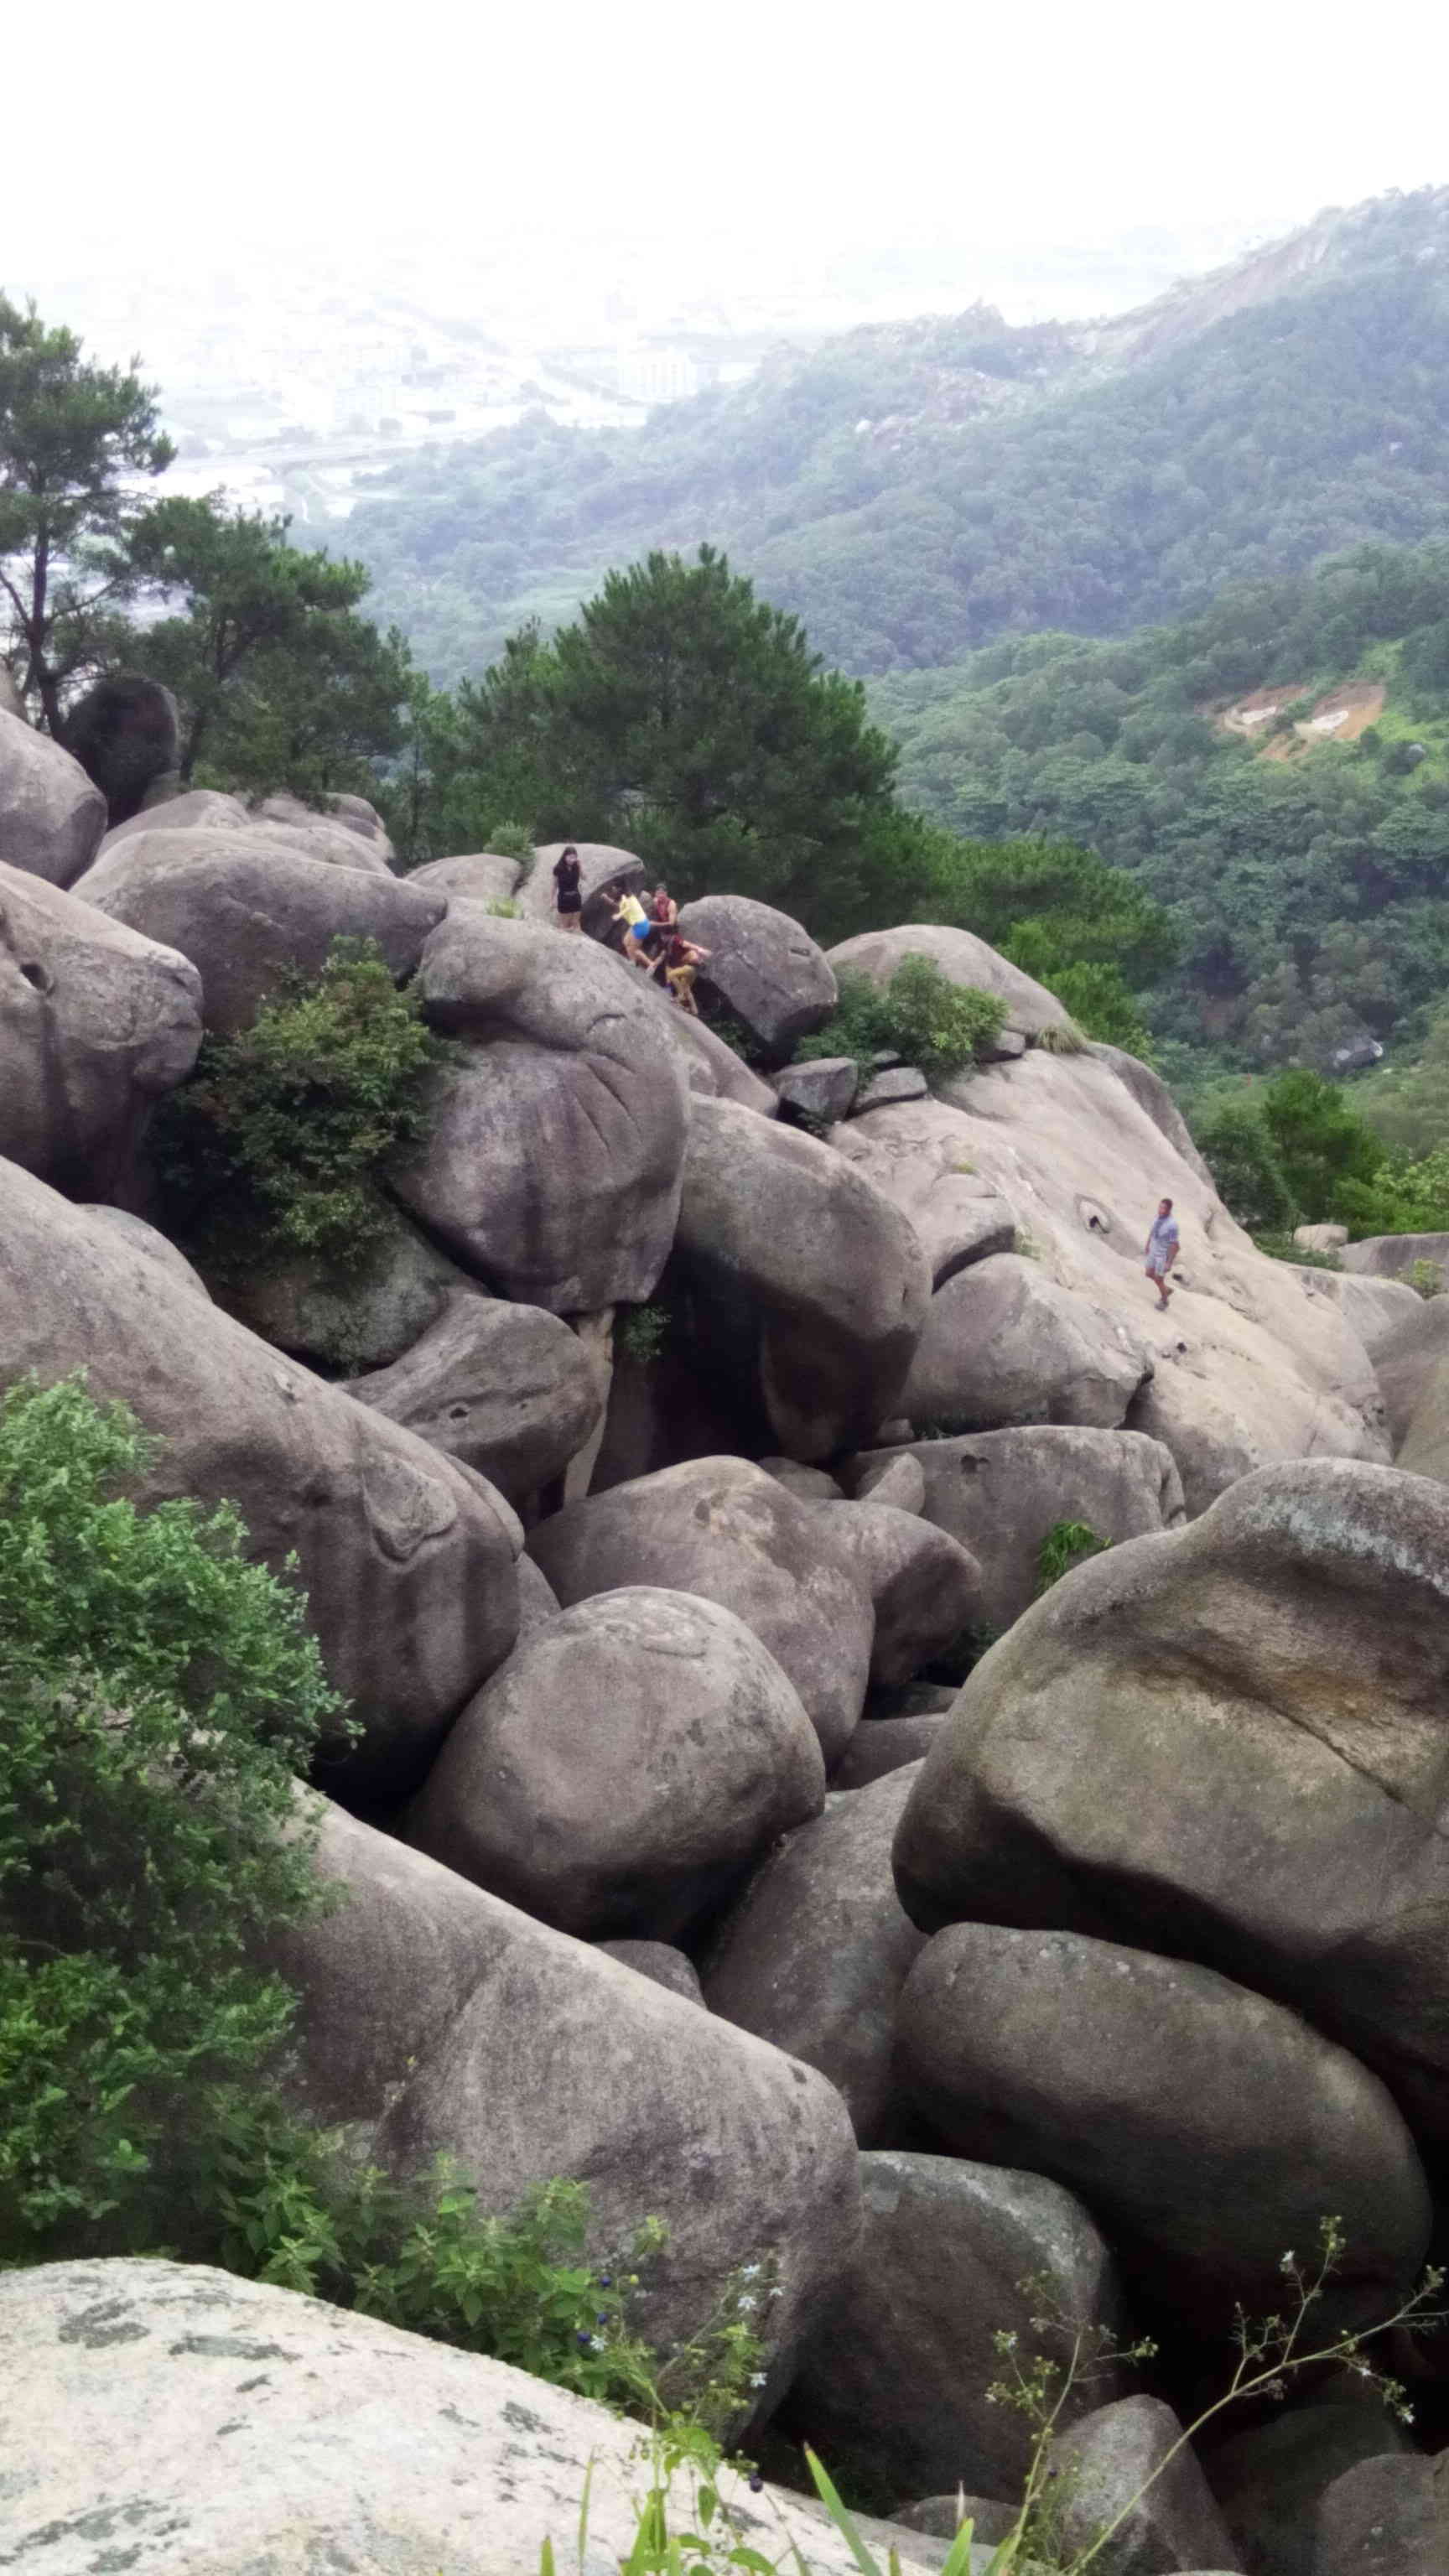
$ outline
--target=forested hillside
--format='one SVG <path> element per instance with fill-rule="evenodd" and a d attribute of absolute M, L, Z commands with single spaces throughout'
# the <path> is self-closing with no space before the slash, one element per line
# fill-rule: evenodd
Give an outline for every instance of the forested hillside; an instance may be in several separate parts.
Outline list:
<path fill-rule="evenodd" d="M 1230 586 L 1204 616 L 1107 644 L 1051 633 L 995 645 L 949 669 L 878 682 L 873 711 L 904 743 L 899 789 L 906 801 L 972 839 L 1035 833 L 1082 842 L 1132 872 L 1141 887 L 1172 908 L 1183 946 L 1156 1016 L 1166 1045 L 1220 1062 L 1312 1064 L 1341 1072 L 1370 1053 L 1367 1041 L 1412 1043 L 1449 983 L 1449 547 L 1364 550 L 1294 579 Z"/>
<path fill-rule="evenodd" d="M 525 615 L 566 616 L 609 566 L 658 545 L 722 542 L 772 601 L 801 614 L 825 659 L 864 675 L 944 663 L 1003 634 L 1049 625 L 1101 636 L 1202 609 L 1227 579 L 1299 570 L 1326 553 L 1368 540 L 1419 541 L 1449 529 L 1449 463 L 1441 427 L 1449 384 L 1449 190 L 1427 190 L 1324 218 L 1287 242 L 1108 325 L 1013 329 L 984 307 L 948 319 L 856 331 L 801 359 L 782 358 L 749 384 L 661 410 L 642 432 L 575 432 L 535 417 L 489 439 L 405 466 L 349 522 L 348 544 L 373 570 L 377 616 L 404 621 L 420 658 L 441 677 L 481 667 Z"/>

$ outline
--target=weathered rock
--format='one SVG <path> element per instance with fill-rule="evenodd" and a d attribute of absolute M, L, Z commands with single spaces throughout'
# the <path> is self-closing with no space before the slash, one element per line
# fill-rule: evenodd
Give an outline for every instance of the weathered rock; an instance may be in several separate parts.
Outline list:
<path fill-rule="evenodd" d="M 470 1880 L 576 1935 L 676 1939 L 782 1833 L 822 1812 L 826 1782 L 819 1744 L 793 1686 L 744 1622 L 712 1601 L 640 1585 L 616 1590 L 563 1611 L 526 1649 L 515 1651 L 458 1720 L 405 1820 L 408 1839 Z"/>
<path fill-rule="evenodd" d="M 837 983 L 822 951 L 795 920 L 772 907 L 741 895 L 719 894 L 686 903 L 678 922 L 683 935 L 709 953 L 700 978 L 771 1054 L 783 1059 L 795 1042 L 819 1029 L 836 1005 Z"/>
<path fill-rule="evenodd" d="M 1344 1245 L 1340 1257 L 1349 1272 L 1400 1280 L 1420 1262 L 1429 1262 L 1439 1271 L 1441 1283 L 1449 1288 L 1449 1233 L 1428 1232 L 1368 1238 Z"/>
<path fill-rule="evenodd" d="M 107 829 L 97 856 L 103 856 L 143 833 L 156 830 L 246 832 L 251 826 L 247 808 L 239 798 L 213 790 L 190 790 L 157 802 L 146 802 L 132 817 Z"/>
<path fill-rule="evenodd" d="M 924 1315 L 929 1287 L 924 1259 L 910 1223 L 839 1156 L 810 1136 L 762 1121 L 732 1103 L 696 1099 L 693 1106 L 676 1245 L 686 1271 L 711 1309 L 714 1338 L 724 1363 L 756 1375 L 763 1407 L 782 1450 L 809 1462 L 866 1437 L 894 1410 Z"/>
<path fill-rule="evenodd" d="M 1424 1300 L 1414 1296 L 1412 1307 L 1406 1307 L 1379 1344 L 1373 1358 L 1384 1401 L 1388 1431 L 1397 1457 L 1421 1402 L 1440 1369 L 1449 1361 L 1449 1295 Z M 1381 1289 L 1392 1284 L 1378 1281 L 1353 1282 Z"/>
<path fill-rule="evenodd" d="M 679 1996 L 704 2007 L 704 1999 L 697 1971 L 685 1953 L 668 1943 L 652 1940 L 623 1938 L 598 1942 L 599 1949 L 622 1964 Z"/>
<path fill-rule="evenodd" d="M 852 1057 L 824 1057 L 790 1066 L 770 1077 L 770 1085 L 778 1100 L 792 1110 L 805 1113 L 809 1119 L 834 1123 L 848 1115 L 860 1081 L 859 1066 Z"/>
<path fill-rule="evenodd" d="M 700 1596 L 736 1613 L 768 1649 L 797 1689 L 830 1764 L 842 1751 L 859 1717 L 869 1665 L 873 1616 L 850 1565 L 820 1512 L 738 1457 L 718 1457 L 688 1462 L 573 1503 L 530 1533 L 529 1550 L 566 1606 L 635 1582 Z"/>
<path fill-rule="evenodd" d="M 770 1455 L 758 1461 L 762 1471 L 787 1490 L 804 1500 L 833 1502 L 845 1499 L 842 1488 L 826 1470 L 806 1465 L 782 1456 Z"/>
<path fill-rule="evenodd" d="M 451 1295 L 476 1285 L 397 1210 L 378 1239 L 346 1272 L 335 1263 L 301 1255 L 260 1265 L 246 1275 L 233 1268 L 218 1286 L 219 1301 L 254 1331 L 283 1350 L 309 1361 L 353 1371 L 385 1368 L 413 1347 L 445 1311 Z"/>
<path fill-rule="evenodd" d="M 209 1292 L 200 1275 L 177 1247 L 159 1230 L 135 1214 L 114 1206 L 94 1204 L 83 1207 L 82 1213 L 96 1223 L 116 1233 L 134 1249 L 161 1263 L 174 1277 L 188 1285 L 203 1298 L 209 1298 Z"/>
<path fill-rule="evenodd" d="M 976 2543 L 993 2549 L 1012 2532 L 1018 2519 L 1018 2509 L 1014 2504 L 970 2494 L 959 2488 L 948 2494 L 926 2498 L 901 2510 L 893 2519 L 905 2531 L 954 2540 L 963 2519 L 972 2521 Z"/>
<path fill-rule="evenodd" d="M 370 842 L 385 845 L 386 851 L 391 852 L 391 843 L 383 817 L 375 805 L 368 799 L 346 792 L 333 792 L 323 796 L 323 808 Z"/>
<path fill-rule="evenodd" d="M 778 1116 L 780 1104 L 774 1089 L 701 1018 L 681 1010 L 656 982 L 636 974 L 635 980 L 659 1018 L 681 1066 L 688 1090 L 708 1098 L 730 1100 L 768 1119 Z"/>
<path fill-rule="evenodd" d="M 950 1646 L 965 1628 L 982 1618 L 982 1576 L 975 1559 L 950 1535 L 919 1516 L 874 1500 L 826 1505 L 830 1534 L 845 1548 L 875 1611 L 875 1625 L 870 1670 L 872 1685 L 903 1684 Z"/>
<path fill-rule="evenodd" d="M 106 826 L 105 801 L 76 761 L 61 746 L 0 707 L 0 855 L 6 866 L 66 888 L 89 866 Z"/>
<path fill-rule="evenodd" d="M 1143 1341 L 1127 1324 L 1053 1281 L 1033 1260 L 1000 1253 L 960 1271 L 933 1295 L 901 1400 L 906 1414 L 917 1424 L 933 1423 L 949 1430 L 986 1430 L 1028 1423 L 1062 1423 L 1101 1428 L 1119 1428 L 1153 1365 Z"/>
<path fill-rule="evenodd" d="M 1349 1242 L 1348 1229 L 1345 1225 L 1326 1223 L 1300 1224 L 1294 1229 L 1293 1238 L 1294 1244 L 1304 1249 L 1325 1253 L 1340 1251 Z"/>
<path fill-rule="evenodd" d="M 861 934 L 826 952 L 836 976 L 861 975 L 879 987 L 887 984 L 906 957 L 922 956 L 938 967 L 951 983 L 997 994 L 1007 1006 L 1007 1025 L 1035 1037 L 1043 1028 L 1064 1026 L 1070 1017 L 1054 995 L 965 929 L 913 924 Z"/>
<path fill-rule="evenodd" d="M 50 2576 L 93 2576 L 105 2562 L 154 2576 L 318 2576 L 323 2568 L 398 2576 L 521 2576 L 538 2568 L 545 2542 L 578 2576 L 613 2576 L 637 2538 L 638 2426 L 496 2360 L 462 2353 L 365 2316 L 208 2268 L 135 2259 L 33 2267 L 0 2276 L 0 2348 L 7 2384 L 7 2555 Z M 745 2540 L 765 2552 L 793 2541 L 818 2576 L 852 2576 L 850 2550 L 800 2498 L 782 2490 L 753 2495 L 732 2470 L 720 2482 Z M 935 2543 L 898 2534 L 903 2576 L 941 2566 Z M 682 2528 L 692 2500 L 682 2472 L 670 2496 L 670 2528 Z M 586 2484 L 590 2507 L 585 2555 L 573 2555 Z"/>
<path fill-rule="evenodd" d="M 121 672 L 99 680 L 69 712 L 64 727 L 64 745 L 106 799 L 108 822 L 113 826 L 136 814 L 153 782 L 176 769 L 179 756 L 178 704 L 169 688 L 138 673 Z"/>
<path fill-rule="evenodd" d="M 901 1999 L 897 2036 L 906 2083 L 933 2127 L 959 2152 L 1048 2174 L 1085 2197 L 1162 2301 L 1229 2328 L 1237 2305 L 1257 2316 L 1281 2303 L 1283 2251 L 1312 2244 L 1325 2211 L 1341 2217 L 1349 2248 L 1326 2303 L 1337 2317 L 1364 2323 L 1381 2315 L 1417 2273 L 1428 2243 L 1431 2204 L 1409 2132 L 1380 2081 L 1287 2010 L 1202 1967 L 1074 1934 L 961 1922 L 938 1935 L 914 1966 Z"/>
<path fill-rule="evenodd" d="M 903 1770 L 830 1805 L 822 1818 L 798 1831 L 762 1865 L 713 1942 L 701 1971 L 710 2010 L 816 2067 L 843 2095 L 862 2145 L 878 2146 L 903 2133 L 900 2095 L 893 2064 L 895 2016 L 900 1990 L 923 1941 L 899 1905 L 891 1870 L 891 1844 L 916 1773 Z"/>
<path fill-rule="evenodd" d="M 561 1606 L 543 1574 L 531 1558 L 524 1554 L 517 1561 L 519 1617 L 515 1651 L 530 1642 L 539 1629 L 558 1616 Z"/>
<path fill-rule="evenodd" d="M 648 1299 L 664 1265 L 675 1229 L 686 1135 L 687 1095 L 676 1057 L 633 973 L 591 944 L 521 922 L 493 918 L 477 904 L 456 900 L 424 949 L 418 985 L 432 1025 L 467 1040 L 464 1058 L 443 1070 L 435 1087 L 428 1134 L 395 1171 L 394 1186 L 403 1203 L 470 1269 L 511 1296 L 562 1314 Z"/>
<path fill-rule="evenodd" d="M 7 715 L 23 724 L 28 723 L 24 699 L 8 665 L 0 660 L 0 714 Z"/>
<path fill-rule="evenodd" d="M 559 2175 L 589 2182 L 596 2249 L 621 2250 L 646 2212 L 661 2215 L 669 2229 L 648 2329 L 662 2338 L 696 2326 L 740 2263 L 779 2258 L 782 2297 L 760 2315 L 771 2363 L 785 2362 L 854 2240 L 859 2215 L 853 2144 L 843 2105 L 816 2075 L 592 1948 L 550 1928 L 335 1808 L 325 1809 L 318 1867 L 349 1896 L 342 1908 L 274 1938 L 269 1954 L 300 1990 L 300 2097 L 320 2120 L 358 2123 L 365 2150 L 409 2173 L 445 2151 L 476 2184 L 485 2210 L 509 2210 L 531 2184 Z"/>
<path fill-rule="evenodd" d="M 260 800 L 252 810 L 258 831 L 282 848 L 295 849 L 323 863 L 378 874 L 390 874 L 391 845 L 380 819 L 372 808 L 375 829 L 359 832 L 355 822 L 315 809 L 296 797 L 284 793 Z"/>
<path fill-rule="evenodd" d="M 974 1260 L 1015 1249 L 1016 1227 L 1010 1204 L 978 1174 L 963 1146 L 961 1114 L 932 1099 L 875 1110 L 835 1130 L 829 1142 L 908 1217 L 924 1249 L 936 1288 Z"/>
<path fill-rule="evenodd" d="M 748 1446 L 755 1415 L 747 1405 L 744 1416 L 730 1403 L 730 1390 L 717 1377 L 703 1378 L 686 1351 L 665 1346 L 649 1359 L 641 1356 L 616 1332 L 607 1416 L 603 1437 L 587 1491 L 594 1493 L 701 1457 L 743 1452 Z"/>
<path fill-rule="evenodd" d="M 1396 2449 L 1407 2477 L 1419 2464 L 1408 2455 L 1407 2439 L 1369 2391 L 1356 2402 L 1316 2401 L 1311 2391 L 1288 2404 L 1279 2415 L 1233 2435 L 1205 2458 L 1215 2496 L 1249 2576 L 1319 2576 L 1318 2539 L 1333 2488 L 1359 2463 L 1382 2460 Z M 1396 2558 L 1388 2562 L 1394 2576 L 1411 2576 L 1411 2568 Z M 1364 2576 L 1364 2562 L 1346 2561 L 1355 2576 Z M 1431 2562 L 1434 2576 L 1439 2576 L 1443 2561 Z"/>
<path fill-rule="evenodd" d="M 895 1856 L 904 1899 L 918 1920 L 1050 1924 L 1147 1944 L 1164 1940 L 1296 2008 L 1379 2070 L 1429 2134 L 1449 2134 L 1449 1849 L 1441 1825 L 1446 1761 L 1442 1711 L 1449 1684 L 1449 1495 L 1426 1479 L 1333 1459 L 1290 1463 L 1243 1479 L 1198 1524 L 1091 1559 L 1056 1587 L 973 1672 L 904 1821 Z"/>
<path fill-rule="evenodd" d="M 234 1500 L 250 1533 L 251 1553 L 280 1571 L 293 1551 L 331 1679 L 349 1697 L 364 1732 L 348 1771 L 381 1784 L 411 1785 L 457 1710 L 509 1650 L 517 1620 L 517 1522 L 483 1481 L 279 1355 L 141 1252 L 13 1164 L 0 1164 L 0 1381 L 9 1385 L 32 1370 L 48 1381 L 83 1367 L 97 1396 L 123 1398 L 164 1444 L 140 1491 L 146 1501 L 186 1494 L 205 1504 Z"/>
<path fill-rule="evenodd" d="M 925 1474 L 918 1459 L 909 1451 L 904 1450 L 882 1458 L 863 1470 L 854 1488 L 854 1499 L 892 1505 L 897 1509 L 919 1514 L 924 1511 L 926 1494 Z"/>
<path fill-rule="evenodd" d="M 636 855 L 619 847 L 588 842 L 574 844 L 579 859 L 584 932 L 598 941 L 605 937 L 620 894 L 642 892 L 645 879 L 645 863 Z M 553 923 L 556 892 L 551 871 L 566 845 L 562 842 L 538 846 L 532 864 L 515 893 L 523 918 L 538 923 Z"/>
<path fill-rule="evenodd" d="M 562 1472 L 603 1418 L 603 1404 L 588 1356 L 566 1324 L 540 1309 L 490 1299 L 468 1287 L 451 1290 L 433 1324 L 389 1367 L 348 1382 L 350 1394 L 486 1476 L 514 1504 L 520 1504 Z"/>
<path fill-rule="evenodd" d="M 1087 2550 L 1111 2523 L 1118 2526 L 1091 2562 L 1104 2576 L 1177 2576 L 1177 2571 L 1199 2567 L 1226 2570 L 1237 2563 L 1233 2543 L 1193 2449 L 1180 2446 L 1183 2428 L 1170 2407 L 1149 2395 L 1133 2395 L 1097 2408 L 1051 2443 L 1051 2466 L 1067 2483 L 1061 2536 L 1067 2550 Z"/>
<path fill-rule="evenodd" d="M 1212 1174 L 1194 1142 L 1189 1126 L 1160 1073 L 1122 1050 L 1103 1042 L 1092 1042 L 1088 1051 L 1109 1067 L 1199 1181 L 1215 1194 Z"/>
<path fill-rule="evenodd" d="M 494 853 L 461 854 L 432 861 L 409 872 L 408 882 L 449 895 L 488 905 L 512 901 L 522 873 L 522 862 L 516 858 Z"/>
<path fill-rule="evenodd" d="M 258 1007 L 290 970 L 317 973 L 338 936 L 374 940 L 395 976 L 412 974 L 445 899 L 357 866 L 339 867 L 285 846 L 264 831 L 180 830 L 154 827 L 119 840 L 78 882 L 75 893 L 112 918 L 182 951 L 202 977 L 204 1018 L 208 1030 L 226 1035 L 250 1025 Z"/>
<path fill-rule="evenodd" d="M 1332 2482 L 1318 2502 L 1309 2576 L 1440 2576 L 1449 2562 L 1449 2453 L 1441 2453 L 1437 2461 L 1391 2453 L 1365 2459 Z"/>
<path fill-rule="evenodd" d="M 926 1757 L 945 1722 L 945 1714 L 923 1714 L 869 1721 L 858 1727 L 831 1778 L 832 1790 L 855 1791 Z"/>
<path fill-rule="evenodd" d="M 1449 1484 L 1449 1355 L 1440 1358 L 1422 1386 L 1396 1457 L 1398 1466 L 1409 1473 L 1435 1481 L 1441 1485 Z"/>
<path fill-rule="evenodd" d="M 958 1540 L 976 1560 L 982 1575 L 982 1619 L 997 1629 L 1007 1629 L 1037 1596 L 1041 1545 L 1056 1523 L 1075 1520 L 1114 1542 L 1178 1525 L 1183 1517 L 1181 1483 L 1168 1450 L 1140 1434 L 1056 1426 L 1031 1427 L 915 1443 L 909 1449 L 860 1453 L 844 1472 L 857 1491 L 874 1465 L 905 1456 L 918 1461 L 925 1479 L 924 1516 Z"/>
<path fill-rule="evenodd" d="M 792 2403 L 822 2457 L 846 2451 L 904 2504 L 922 2491 L 960 2484 L 1004 2496 L 1020 2490 L 1033 2438 L 1025 2418 L 988 2400 L 988 2389 L 1002 2375 L 994 2335 L 1015 2330 L 1025 2347 L 1062 2359 L 1065 2347 L 1058 2335 L 1034 2333 L 1030 2319 L 1044 2303 L 1029 2287 L 1032 2276 L 1047 2276 L 1053 2304 L 1072 2328 L 1118 2330 L 1121 2298 L 1108 2248 L 1086 2210 L 1067 2192 L 1036 2174 L 913 2152 L 879 2152 L 860 2157 L 864 2228 L 856 2256 L 806 2348 Z M 1101 2401 L 1088 2385 L 1066 2400 L 1065 2422 Z"/>
<path fill-rule="evenodd" d="M 1382 1348 L 1403 1326 L 1406 1318 L 1424 1304 L 1414 1289 L 1401 1281 L 1346 1271 L 1326 1272 L 1320 1268 L 1297 1267 L 1296 1276 L 1308 1283 L 1304 1293 L 1328 1297 L 1365 1350 L 1376 1369 Z"/>
<path fill-rule="evenodd" d="M 37 875 L 0 863 L 0 1153 L 73 1195 L 108 1196 L 125 1186 L 153 1103 L 189 1072 L 201 1041 L 200 979 L 185 957 L 98 917 L 90 908 Z"/>
<path fill-rule="evenodd" d="M 925 1074 L 915 1067 L 895 1066 L 876 1072 L 863 1085 L 857 1097 L 857 1113 L 864 1115 L 879 1109 L 923 1100 L 927 1096 L 928 1086 Z"/>

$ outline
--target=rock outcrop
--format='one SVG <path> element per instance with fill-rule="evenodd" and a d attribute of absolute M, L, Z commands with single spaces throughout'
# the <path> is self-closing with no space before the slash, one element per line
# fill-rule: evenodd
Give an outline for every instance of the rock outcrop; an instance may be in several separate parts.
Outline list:
<path fill-rule="evenodd" d="M 511 1304 L 461 1286 L 448 1292 L 436 1317 L 390 1366 L 347 1381 L 349 1393 L 480 1473 L 519 1507 L 561 1475 L 599 1424 L 604 1404 L 594 1371 L 578 1338 L 560 1320 L 535 1306 Z"/>
<path fill-rule="evenodd" d="M 106 802 L 77 761 L 58 744 L 0 706 L 0 858 L 9 867 L 67 888 L 89 867 L 106 827 Z"/>
<path fill-rule="evenodd" d="M 766 904 L 741 896 L 711 895 L 684 905 L 678 920 L 682 935 L 708 952 L 700 977 L 731 1014 L 744 1024 L 765 1051 L 779 1061 L 797 1041 L 820 1028 L 837 1003 L 837 982 L 823 953 L 798 923 Z"/>

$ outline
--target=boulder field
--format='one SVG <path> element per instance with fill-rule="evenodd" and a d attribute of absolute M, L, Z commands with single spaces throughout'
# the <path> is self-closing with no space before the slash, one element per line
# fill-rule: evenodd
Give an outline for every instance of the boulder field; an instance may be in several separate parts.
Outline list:
<path fill-rule="evenodd" d="M 1283 2309 L 1285 2269 L 1332 2216 L 1346 2238 L 1316 2329 L 1371 2331 L 1449 2228 L 1449 1342 L 1385 1255 L 1334 1274 L 1265 1258 L 1229 1217 L 1159 1078 L 1111 1048 L 1080 1045 L 1057 1000 L 964 930 L 907 924 L 822 953 L 803 926 L 723 889 L 686 908 L 719 1005 L 771 1080 L 606 947 L 616 894 L 645 880 L 633 853 L 581 843 L 585 936 L 550 924 L 551 860 L 462 852 L 401 878 L 370 806 L 165 793 L 163 709 L 101 707 L 96 772 L 0 710 L 0 1386 L 79 1371 L 161 1437 L 140 1498 L 232 1499 L 268 1565 L 295 1560 L 329 1673 L 358 1723 L 311 1787 L 329 1908 L 267 1949 L 300 1998 L 291 2098 L 399 2177 L 446 2154 L 499 2214 L 554 2174 L 588 2184 L 596 2250 L 657 2215 L 669 2230 L 640 2324 L 657 2341 L 690 2334 L 745 2265 L 769 2265 L 756 2438 L 789 2485 L 808 2439 L 873 2509 L 870 2545 L 909 2575 L 945 2559 L 958 2489 L 1005 2530 L 1031 2449 L 1022 2414 L 990 2399 L 1003 2351 L 1092 2358 L 1066 2388 L 1051 2459 L 1073 2547 L 1120 2513 L 1101 2576 L 1443 2576 L 1449 2367 L 1428 2341 L 1387 2356 L 1416 2385 L 1412 2433 L 1327 2368 L 1186 2444 L 1181 2429 L 1227 2374 L 1233 2313 Z M 315 2301 L 180 2264 L 97 2260 L 0 2275 L 7 2396 L 0 2562 L 51 2576 L 357 2567 L 389 2576 L 535 2576 L 545 2539 L 570 2566 L 587 2461 L 598 2464 L 584 2576 L 608 2576 L 630 2544 L 628 2432 L 577 2398 Z M 213 1280 L 155 1230 L 147 1135 L 154 1103 L 338 936 L 373 938 L 447 1046 L 421 1132 L 383 1175 L 389 1222 L 368 1257 L 340 1270 L 302 1256 Z M 884 981 L 911 954 L 1002 998 L 1006 1024 L 967 1072 L 783 1059 L 832 1012 L 842 971 Z M 829 2576 L 854 2561 L 803 2495 L 734 2488 L 747 2543 Z M 1175 1199 L 1183 1253 L 1166 1315 L 1142 1275 L 1142 1238 L 1160 1196 Z M 1067 1523 L 1107 1546 L 1052 1583 L 1042 1550 Z"/>

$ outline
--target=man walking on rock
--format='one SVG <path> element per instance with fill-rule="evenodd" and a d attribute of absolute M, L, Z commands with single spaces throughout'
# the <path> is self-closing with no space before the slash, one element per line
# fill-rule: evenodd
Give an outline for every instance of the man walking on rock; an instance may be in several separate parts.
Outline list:
<path fill-rule="evenodd" d="M 1160 1309 L 1166 1311 L 1172 1293 L 1167 1282 L 1180 1250 L 1180 1237 L 1171 1199 L 1164 1197 L 1146 1240 L 1146 1276 L 1153 1280 L 1158 1289 Z"/>

